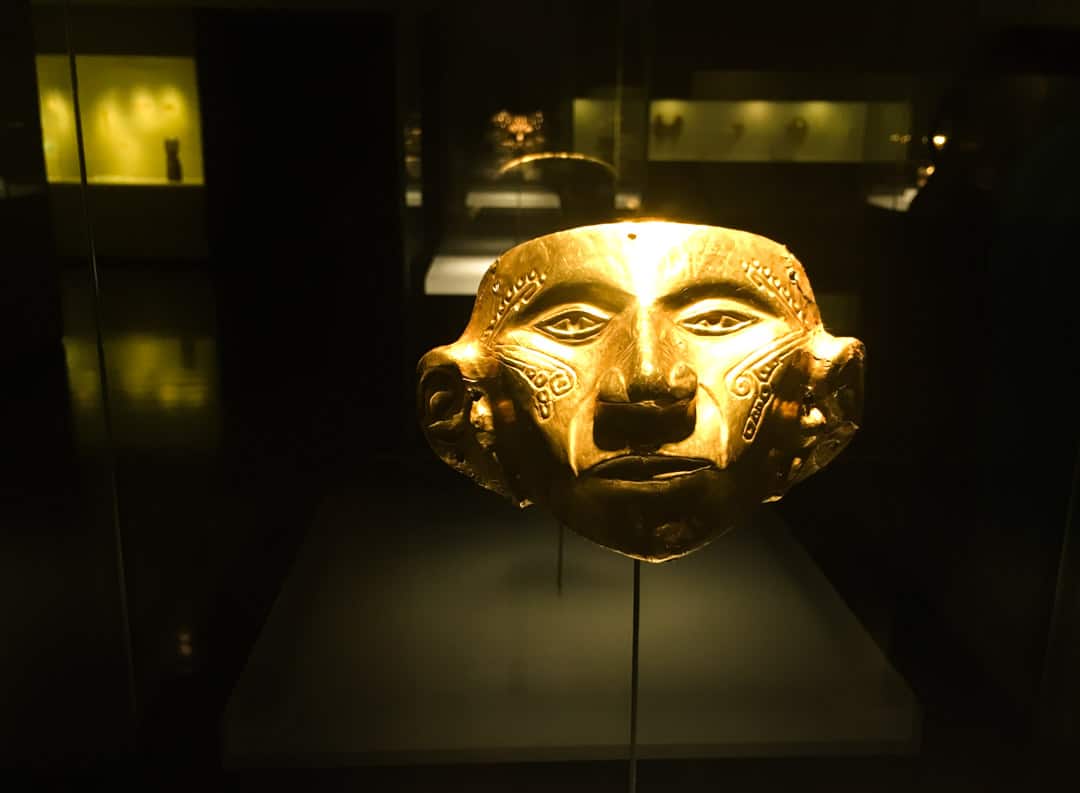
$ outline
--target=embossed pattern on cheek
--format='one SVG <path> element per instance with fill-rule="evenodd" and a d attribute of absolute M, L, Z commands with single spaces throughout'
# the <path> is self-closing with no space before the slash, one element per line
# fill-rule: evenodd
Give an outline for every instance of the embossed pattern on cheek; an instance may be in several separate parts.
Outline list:
<path fill-rule="evenodd" d="M 555 402 L 568 394 L 576 387 L 577 377 L 574 369 L 564 362 L 532 348 L 511 344 L 501 344 L 495 346 L 493 351 L 497 359 L 520 377 L 530 387 L 534 409 L 539 420 L 544 421 L 551 417 Z"/>
<path fill-rule="evenodd" d="M 743 440 L 748 443 L 754 440 L 760 429 L 768 407 L 774 396 L 774 380 L 784 361 L 804 342 L 812 327 L 810 312 L 817 308 L 803 290 L 797 272 L 789 262 L 785 267 L 786 280 L 773 272 L 772 268 L 755 259 L 740 263 L 748 281 L 759 290 L 771 293 L 786 315 L 789 323 L 795 327 L 766 346 L 752 352 L 732 368 L 725 377 L 729 393 L 738 399 L 751 399 L 752 403 L 741 433 Z"/>
<path fill-rule="evenodd" d="M 774 395 L 773 382 L 784 361 L 803 343 L 807 333 L 800 329 L 784 335 L 765 347 L 754 351 L 731 369 L 726 378 L 727 387 L 730 394 L 738 399 L 752 399 L 752 404 L 741 434 L 744 441 L 752 442 L 759 431 L 766 410 Z"/>

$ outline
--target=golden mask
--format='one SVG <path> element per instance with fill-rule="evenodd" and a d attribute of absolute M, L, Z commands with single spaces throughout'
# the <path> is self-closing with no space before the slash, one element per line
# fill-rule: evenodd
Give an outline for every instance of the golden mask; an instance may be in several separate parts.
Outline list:
<path fill-rule="evenodd" d="M 423 430 L 434 451 L 449 465 L 522 506 L 539 503 L 580 535 L 628 556 L 656 563 L 688 554 L 726 532 L 755 504 L 779 499 L 789 487 L 825 466 L 854 436 L 861 407 L 864 349 L 860 340 L 834 337 L 824 329 L 804 268 L 783 245 L 749 232 L 655 220 L 580 227 L 530 240 L 501 255 L 483 276 L 468 327 L 456 343 L 429 351 L 419 363 L 418 407 Z"/>

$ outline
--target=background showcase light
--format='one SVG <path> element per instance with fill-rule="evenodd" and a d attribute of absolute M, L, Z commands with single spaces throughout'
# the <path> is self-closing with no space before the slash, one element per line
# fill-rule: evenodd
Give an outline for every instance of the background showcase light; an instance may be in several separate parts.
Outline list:
<path fill-rule="evenodd" d="M 88 182 L 102 184 L 147 185 L 188 184 L 204 184 L 201 132 L 194 58 L 184 57 L 116 56 L 90 55 L 76 57 L 79 85 Z M 47 178 L 50 183 L 79 182 L 74 109 L 68 59 L 62 55 L 37 55 L 36 65 L 41 103 L 40 110 Z"/>

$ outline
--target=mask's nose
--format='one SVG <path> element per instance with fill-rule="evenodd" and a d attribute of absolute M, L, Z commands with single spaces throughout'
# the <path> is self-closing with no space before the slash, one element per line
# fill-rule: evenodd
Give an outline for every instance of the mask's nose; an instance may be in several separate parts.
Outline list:
<path fill-rule="evenodd" d="M 612 367 L 600 379 L 594 421 L 594 441 L 598 448 L 606 450 L 630 449 L 635 452 L 651 452 L 666 444 L 680 441 L 692 434 L 695 428 L 697 379 L 696 372 L 684 361 L 677 361 L 665 370 L 658 367 L 654 356 L 644 356 L 638 353 L 628 365 Z"/>

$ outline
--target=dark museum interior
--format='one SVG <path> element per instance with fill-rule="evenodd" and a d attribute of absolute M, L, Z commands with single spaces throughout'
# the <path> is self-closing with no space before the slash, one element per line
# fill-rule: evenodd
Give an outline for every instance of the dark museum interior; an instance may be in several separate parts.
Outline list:
<path fill-rule="evenodd" d="M 0 475 L 0 787 L 31 790 L 338 791 L 1078 791 L 1080 735 L 1080 281 L 1073 242 L 1080 227 L 1080 4 L 1041 0 L 874 3 L 449 2 L 369 0 L 8 0 L 0 5 L 0 311 L 4 445 Z M 853 443 L 820 474 L 691 557 L 640 567 L 564 528 L 554 517 L 481 490 L 432 455 L 417 419 L 417 360 L 462 334 L 483 272 L 504 251 L 540 235 L 595 223 L 652 218 L 747 230 L 786 244 L 810 272 L 826 327 L 866 342 L 865 411 Z"/>

